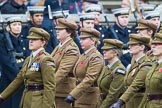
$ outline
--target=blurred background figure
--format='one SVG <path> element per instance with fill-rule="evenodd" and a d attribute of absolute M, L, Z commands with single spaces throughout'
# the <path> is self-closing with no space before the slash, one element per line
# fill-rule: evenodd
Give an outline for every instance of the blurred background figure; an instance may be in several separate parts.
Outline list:
<path fill-rule="evenodd" d="M 27 54 L 27 49 L 26 47 L 28 43 L 24 41 L 20 34 L 22 29 L 21 17 L 16 17 L 12 16 L 7 18 L 7 24 L 6 31 L 4 27 L 3 26 L 3 30 L 4 31 L 0 32 L 0 66 L 2 66 L 1 74 L 0 87 L 0 92 L 2 92 L 14 79 L 17 75 L 20 69 L 21 69 L 25 59 L 28 55 L 29 51 Z M 19 106 L 20 101 L 22 94 L 23 88 L 22 88 L 14 95 L 9 99 L 3 103 L 0 107 L 1 108 L 18 108 Z"/>
<path fill-rule="evenodd" d="M 83 0 L 58 0 L 60 1 L 60 5 L 63 10 L 69 10 L 69 13 L 72 14 L 76 14 L 81 13 L 81 9 L 82 3 L 81 1 Z"/>
<path fill-rule="evenodd" d="M 138 24 L 137 28 L 136 26 L 137 33 L 143 35 L 147 36 L 151 39 L 155 38 L 154 37 L 154 33 L 155 34 L 157 29 L 157 25 L 151 21 L 146 20 L 142 19 L 139 19 Z"/>
<path fill-rule="evenodd" d="M 161 25 L 160 24 L 160 12 L 156 11 L 152 11 L 148 12 L 145 12 L 144 19 L 149 20 L 154 23 L 157 27 L 156 33 L 157 32 L 161 31 L 160 30 Z"/>
<path fill-rule="evenodd" d="M 4 4 L 3 5 L 1 8 L 1 13 L 4 14 L 25 14 L 27 10 L 27 8 L 25 4 L 26 0 L 9 0 Z"/>
<path fill-rule="evenodd" d="M 86 9 L 87 6 L 93 4 L 98 4 L 99 0 L 82 0 L 82 8 L 81 6 L 82 10 L 82 13 L 85 13 Z"/>
<path fill-rule="evenodd" d="M 103 12 L 103 10 L 101 6 L 102 5 L 96 4 L 92 4 L 87 6 L 85 11 L 86 13 L 90 13 L 95 15 L 94 24 L 94 28 L 100 32 L 100 36 L 99 39 L 100 37 L 99 42 L 100 42 L 97 46 L 98 51 L 102 54 L 103 54 L 103 50 L 101 48 L 103 45 L 103 40 L 105 36 L 105 34 L 104 34 L 106 30 L 106 27 L 100 24 L 100 20 L 101 22 L 100 17 L 100 16 Z"/>

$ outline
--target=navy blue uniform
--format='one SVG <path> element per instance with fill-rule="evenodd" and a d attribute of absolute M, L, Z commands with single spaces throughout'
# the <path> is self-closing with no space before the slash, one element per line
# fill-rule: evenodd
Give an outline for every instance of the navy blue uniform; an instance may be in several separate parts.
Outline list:
<path fill-rule="evenodd" d="M 82 4 L 81 0 L 63 0 L 62 5 L 61 3 L 61 8 L 64 10 L 69 10 L 69 13 L 72 14 L 76 14 L 82 11 L 81 6 L 82 8 Z"/>
<path fill-rule="evenodd" d="M 25 14 L 27 10 L 27 8 L 24 4 L 20 5 L 13 0 L 8 0 L 8 2 L 4 4 L 1 8 L 1 13 L 4 14 Z"/>
<path fill-rule="evenodd" d="M 100 43 L 97 47 L 98 51 L 103 55 L 103 50 L 101 49 L 103 45 L 103 40 L 105 36 L 106 29 L 107 28 L 101 25 L 95 25 L 95 27 L 94 28 L 100 32 L 100 41 L 99 39 Z"/>
<path fill-rule="evenodd" d="M 131 32 L 131 30 L 129 28 L 125 27 L 124 29 L 120 27 L 116 24 L 112 25 L 114 26 L 109 26 L 109 27 L 105 33 L 105 35 L 104 39 L 117 39 L 121 41 L 126 45 L 128 43 L 129 39 L 129 35 Z M 127 53 L 123 55 L 123 57 L 122 55 L 120 59 L 124 66 L 126 67 L 130 64 L 131 60 L 131 56 L 130 53 Z"/>
<path fill-rule="evenodd" d="M 1 73 L 0 88 L 0 92 L 2 92 L 14 79 L 16 77 L 18 73 L 21 68 L 25 58 L 26 52 L 24 45 L 23 39 L 20 37 L 17 38 L 13 36 L 12 37 L 10 33 L 9 35 L 9 39 L 10 39 L 13 46 L 13 51 L 9 51 L 7 48 L 7 41 L 4 34 L 1 31 L 0 36 L 0 59 Z M 19 105 L 21 98 L 23 90 L 23 88 L 22 88 L 15 94 L 13 94 L 13 96 L 3 103 L 0 107 L 1 108 L 19 108 Z"/>

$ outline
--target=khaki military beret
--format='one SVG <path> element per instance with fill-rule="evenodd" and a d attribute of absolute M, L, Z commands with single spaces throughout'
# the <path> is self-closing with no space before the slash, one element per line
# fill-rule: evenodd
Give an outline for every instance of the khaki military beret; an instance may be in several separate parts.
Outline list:
<path fill-rule="evenodd" d="M 82 28 L 80 29 L 81 35 L 80 33 L 80 38 L 85 38 L 90 37 L 94 38 L 99 39 L 100 35 L 100 32 L 97 30 L 93 28 Z"/>
<path fill-rule="evenodd" d="M 76 30 L 78 26 L 77 25 L 73 20 L 61 18 L 59 20 L 58 18 L 58 23 L 55 28 L 57 29 L 62 28 L 68 28 L 72 30 Z"/>
<path fill-rule="evenodd" d="M 123 45 L 123 42 L 119 41 L 121 40 L 113 39 L 104 39 L 103 42 L 104 42 L 104 46 L 102 48 L 103 50 L 115 48 L 120 49 L 122 49 Z"/>
<path fill-rule="evenodd" d="M 50 37 L 50 34 L 48 32 L 41 28 L 32 27 L 29 31 L 29 36 L 27 36 L 27 38 L 32 39 L 42 39 L 48 41 Z"/>
<path fill-rule="evenodd" d="M 141 34 L 130 34 L 129 37 L 130 39 L 128 43 L 129 45 L 134 44 L 143 44 L 148 45 L 150 42 L 150 37 L 146 36 L 141 36 Z"/>
<path fill-rule="evenodd" d="M 151 43 L 153 44 L 156 43 L 162 43 L 162 33 L 156 33 L 155 36 L 155 38 L 153 39 Z"/>
<path fill-rule="evenodd" d="M 138 23 L 138 27 L 137 25 L 136 29 L 148 29 L 149 28 L 153 30 L 154 31 L 158 30 L 157 29 L 157 25 L 156 25 L 150 21 L 142 19 L 139 19 Z"/>

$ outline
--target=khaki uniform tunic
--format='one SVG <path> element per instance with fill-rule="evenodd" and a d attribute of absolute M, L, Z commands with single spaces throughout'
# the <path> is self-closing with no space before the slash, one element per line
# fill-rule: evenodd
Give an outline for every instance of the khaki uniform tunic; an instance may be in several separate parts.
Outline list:
<path fill-rule="evenodd" d="M 22 98 L 20 108 L 56 108 L 55 105 L 55 91 L 56 86 L 55 79 L 55 66 L 54 62 L 49 54 L 47 54 L 43 49 L 42 51 L 38 53 L 31 63 L 29 65 L 30 57 L 28 57 L 25 61 L 23 66 L 19 73 L 15 79 L 1 94 L 4 99 L 6 99 L 13 94 L 21 87 L 24 85 L 26 86 L 29 85 L 39 85 L 39 84 L 43 85 L 44 88 L 41 90 L 36 90 L 34 91 L 25 89 Z"/>
<path fill-rule="evenodd" d="M 124 81 L 124 77 L 126 73 L 125 67 L 123 65 L 120 60 L 119 60 L 115 62 L 111 67 L 105 66 L 98 80 L 99 87 L 100 89 L 101 95 L 100 99 L 101 98 L 97 106 L 97 108 L 109 108 L 111 104 L 112 104 L 117 101 L 117 100 L 124 91 L 125 91 L 123 81 Z"/>
<path fill-rule="evenodd" d="M 99 75 L 101 72 L 104 65 L 104 61 L 102 56 L 97 50 L 94 46 L 88 53 L 84 54 L 82 54 L 76 64 L 73 72 L 77 80 L 78 84 L 70 93 L 70 95 L 74 97 L 76 99 L 75 103 L 75 107 L 78 108 L 95 108 L 99 95 L 99 87 L 98 89 L 96 82 L 97 84 L 97 79 L 99 76 Z"/>
<path fill-rule="evenodd" d="M 146 89 L 144 97 L 139 107 L 137 108 L 162 108 L 162 99 L 149 100 L 147 96 L 148 94 L 150 95 L 154 94 L 157 95 L 162 98 L 162 63 L 154 63 L 154 64 L 150 70 L 146 77 L 145 84 Z"/>
<path fill-rule="evenodd" d="M 142 57 L 136 62 L 131 66 L 125 78 L 125 83 L 126 87 L 130 87 L 129 88 L 121 97 L 121 99 L 126 102 L 126 108 L 138 108 L 139 105 L 143 97 L 143 93 L 145 92 L 144 81 L 148 72 L 149 68 L 144 66 L 145 63 L 148 62 L 147 56 L 144 56 Z"/>
<path fill-rule="evenodd" d="M 78 47 L 75 43 L 71 37 L 67 42 L 62 45 L 64 46 L 59 47 L 58 45 L 55 49 L 51 54 L 56 64 L 56 73 L 55 77 L 56 81 L 56 104 L 57 108 L 68 108 L 72 107 L 68 103 L 64 102 L 65 97 L 67 96 L 76 85 L 76 81 L 75 77 L 74 77 L 72 72 L 75 65 L 79 57 L 80 52 L 79 51 Z"/>

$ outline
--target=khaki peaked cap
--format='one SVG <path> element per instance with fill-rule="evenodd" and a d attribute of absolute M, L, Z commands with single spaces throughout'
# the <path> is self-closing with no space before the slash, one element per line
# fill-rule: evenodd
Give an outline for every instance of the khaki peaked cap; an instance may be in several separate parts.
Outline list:
<path fill-rule="evenodd" d="M 156 33 L 155 36 L 155 38 L 153 39 L 151 43 L 153 44 L 156 43 L 162 43 L 162 33 Z"/>
<path fill-rule="evenodd" d="M 138 27 L 137 25 L 136 29 L 146 29 L 150 28 L 151 30 L 156 31 L 157 29 L 157 24 L 156 26 L 153 22 L 152 24 L 152 21 L 141 19 L 139 19 L 138 23 Z"/>
<path fill-rule="evenodd" d="M 141 36 L 141 34 L 130 34 L 129 37 L 130 39 L 128 43 L 129 45 L 134 44 L 140 44 L 149 45 L 150 41 L 150 37 L 146 36 Z"/>
<path fill-rule="evenodd" d="M 72 30 L 76 30 L 78 26 L 77 25 L 73 20 L 61 18 L 59 20 L 58 18 L 58 23 L 55 28 L 57 29 L 61 28 L 60 29 L 64 28 L 68 28 Z"/>
<path fill-rule="evenodd" d="M 115 48 L 120 49 L 124 48 L 123 47 L 123 42 L 119 40 L 115 39 L 104 39 L 103 42 L 104 42 L 104 46 L 102 48 L 103 50 Z"/>
<path fill-rule="evenodd" d="M 81 35 L 80 33 L 80 38 L 85 38 L 90 37 L 94 38 L 99 39 L 100 35 L 100 32 L 97 30 L 93 28 L 82 28 L 80 29 Z"/>
<path fill-rule="evenodd" d="M 29 30 L 29 36 L 27 36 L 27 38 L 32 39 L 42 39 L 48 41 L 50 37 L 50 34 L 48 32 L 41 28 L 33 27 Z"/>

